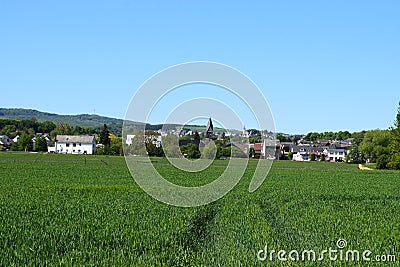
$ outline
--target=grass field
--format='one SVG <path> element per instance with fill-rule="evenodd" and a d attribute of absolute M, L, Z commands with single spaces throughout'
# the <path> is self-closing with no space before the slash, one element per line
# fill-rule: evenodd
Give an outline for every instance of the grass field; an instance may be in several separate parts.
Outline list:
<path fill-rule="evenodd" d="M 228 195 L 210 205 L 193 208 L 180 208 L 166 205 L 151 198 L 138 187 L 128 171 L 123 157 L 0 153 L 0 266 L 40 265 L 145 266 L 367 266 L 400 266 L 400 173 L 392 171 L 358 171 L 357 166 L 340 163 L 300 163 L 284 161 L 275 161 L 265 183 L 253 194 L 247 192 L 256 161 L 251 161 L 245 175 L 238 184 Z M 338 249 L 336 242 L 339 238 L 346 240 L 348 245 L 342 250 L 370 250 L 372 259 L 380 255 L 395 255 L 396 262 L 331 261 L 327 255 L 323 261 L 279 261 L 275 252 L 273 260 L 260 261 L 256 254 L 267 245 L 268 249 L 292 251 L 314 250 L 318 252 L 331 248 Z M 183 174 L 170 166 L 165 159 L 154 159 L 154 164 L 159 172 L 175 183 L 190 186 L 200 185 L 212 180 L 223 171 L 228 161 L 217 161 L 207 170 L 194 174 Z"/>

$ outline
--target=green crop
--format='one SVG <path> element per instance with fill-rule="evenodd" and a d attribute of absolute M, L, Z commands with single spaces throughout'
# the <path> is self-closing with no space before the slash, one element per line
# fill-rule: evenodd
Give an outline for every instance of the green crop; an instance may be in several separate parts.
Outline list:
<path fill-rule="evenodd" d="M 151 198 L 136 185 L 127 168 L 123 157 L 0 153 L 0 266 L 47 265 L 138 266 L 366 266 L 398 266 L 400 257 L 400 174 L 394 171 L 359 171 L 356 165 L 333 163 L 276 161 L 263 185 L 253 193 L 248 193 L 248 187 L 257 162 L 251 159 L 244 176 L 236 187 L 220 200 L 205 206 L 193 208 L 181 208 L 166 205 Z M 265 247 L 285 251 L 312 249 L 319 251 L 329 247 L 336 248 L 337 239 L 345 239 L 348 244 L 346 249 L 371 250 L 374 254 L 388 254 L 397 256 L 395 263 L 329 261 L 327 257 L 321 262 L 281 262 L 276 259 L 263 261 L 257 260 L 257 252 Z M 198 186 L 214 180 L 226 167 L 228 161 L 217 161 L 207 170 L 197 173 L 185 173 L 171 166 L 166 159 L 157 158 L 152 161 L 157 170 L 172 182 L 186 186 Z"/>

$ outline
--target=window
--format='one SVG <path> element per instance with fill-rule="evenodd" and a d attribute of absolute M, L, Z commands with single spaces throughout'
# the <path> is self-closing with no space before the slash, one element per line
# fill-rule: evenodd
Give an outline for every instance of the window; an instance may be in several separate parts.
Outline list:
<path fill-rule="evenodd" d="M 66 147 L 69 147 L 70 144 L 68 143 L 66 143 Z"/>
<path fill-rule="evenodd" d="M 79 143 L 79 146 L 81 146 L 81 143 Z"/>
<path fill-rule="evenodd" d="M 73 147 L 76 147 L 76 143 L 73 143 Z"/>
<path fill-rule="evenodd" d="M 339 155 L 343 155 L 343 152 L 339 152 Z"/>

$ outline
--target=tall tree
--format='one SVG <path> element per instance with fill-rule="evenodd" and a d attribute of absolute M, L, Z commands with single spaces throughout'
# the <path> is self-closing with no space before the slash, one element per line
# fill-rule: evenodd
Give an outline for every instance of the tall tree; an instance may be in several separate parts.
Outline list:
<path fill-rule="evenodd" d="M 200 136 L 198 132 L 199 131 L 195 131 L 194 138 L 194 140 L 200 140 Z"/>
<path fill-rule="evenodd" d="M 32 151 L 33 147 L 33 144 L 31 138 L 28 134 L 24 133 L 23 133 L 18 140 L 17 144 L 18 150 L 23 151 Z"/>
<path fill-rule="evenodd" d="M 379 163 L 379 168 L 386 168 L 386 162 L 381 162 L 387 160 L 385 157 L 387 156 L 389 152 L 390 132 L 387 130 L 373 130 L 365 133 L 364 138 L 359 147 L 359 151 L 364 155 L 366 159 L 373 163 Z"/>
<path fill-rule="evenodd" d="M 365 161 L 364 155 L 360 152 L 357 144 L 354 144 L 349 150 L 349 152 L 346 158 L 346 161 L 349 163 L 357 164 L 364 163 Z"/>
<path fill-rule="evenodd" d="M 109 146 L 111 142 L 110 137 L 110 133 L 106 124 L 104 124 L 101 132 L 100 133 L 99 139 L 100 138 L 99 142 L 105 146 Z"/>
<path fill-rule="evenodd" d="M 45 121 L 41 123 L 40 124 L 38 127 L 38 132 L 46 133 L 50 133 L 52 131 L 56 128 L 56 124 L 52 123 L 54 122 L 49 121 Z"/>
<path fill-rule="evenodd" d="M 58 122 L 55 128 L 51 133 L 51 137 L 53 138 L 57 136 L 55 135 L 71 135 L 73 133 L 72 128 L 68 123 L 64 122 Z"/>
<path fill-rule="evenodd" d="M 177 136 L 171 135 L 169 135 L 162 138 L 162 145 L 165 155 L 165 156 L 174 158 L 175 157 L 181 157 L 182 155 L 181 151 L 179 147 L 179 139 Z"/>
<path fill-rule="evenodd" d="M 212 159 L 216 158 L 217 154 L 217 147 L 213 142 L 209 142 L 209 143 L 205 145 L 206 146 L 200 148 L 201 155 L 206 159 Z"/>
<path fill-rule="evenodd" d="M 38 152 L 47 152 L 47 144 L 46 139 L 42 136 L 38 136 L 36 139 L 35 143 L 34 150 Z"/>
<path fill-rule="evenodd" d="M 389 147 L 390 151 L 390 156 L 388 161 L 387 166 L 390 169 L 395 169 L 399 170 L 400 168 L 400 103 L 399 101 L 399 106 L 397 112 L 396 119 L 394 123 L 394 126 L 390 128 L 390 143 Z"/>
<path fill-rule="evenodd" d="M 192 143 L 185 145 L 180 148 L 182 153 L 183 154 L 187 156 L 189 158 L 200 158 L 201 154 L 197 145 L 195 144 L 190 144 Z"/>

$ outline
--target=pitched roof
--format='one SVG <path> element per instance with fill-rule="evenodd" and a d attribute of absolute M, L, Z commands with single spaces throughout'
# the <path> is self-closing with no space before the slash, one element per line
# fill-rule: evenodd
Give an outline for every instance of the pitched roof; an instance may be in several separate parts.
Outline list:
<path fill-rule="evenodd" d="M 93 143 L 95 136 L 83 135 L 85 136 L 69 135 L 57 135 L 56 137 L 56 141 L 59 142 L 64 142 L 81 143 Z"/>
<path fill-rule="evenodd" d="M 257 151 L 261 151 L 262 149 L 262 143 L 255 143 L 254 146 L 254 150 Z"/>

